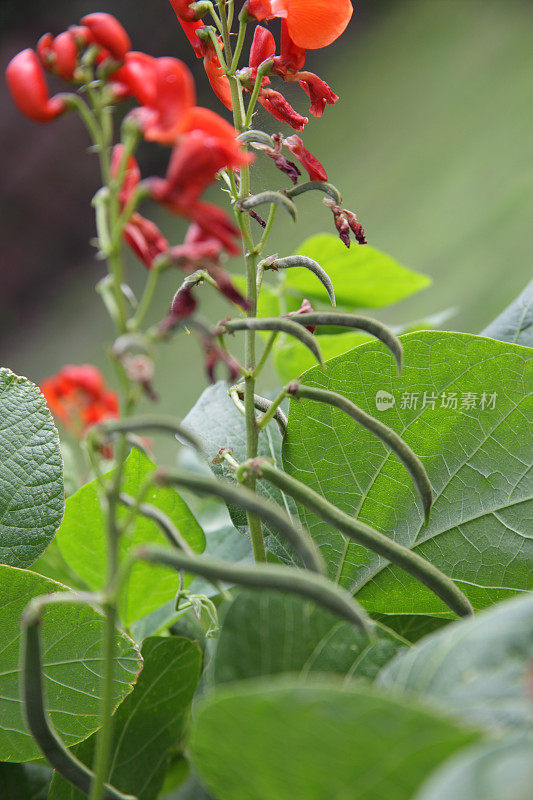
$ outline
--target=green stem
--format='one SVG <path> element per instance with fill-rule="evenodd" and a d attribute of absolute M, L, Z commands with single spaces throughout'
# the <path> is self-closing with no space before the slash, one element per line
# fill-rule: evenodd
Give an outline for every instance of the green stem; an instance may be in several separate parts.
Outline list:
<path fill-rule="evenodd" d="M 254 378 L 257 378 L 259 376 L 267 362 L 273 347 L 279 335 L 277 331 L 272 331 L 259 361 L 256 366 L 254 370 Z"/>
<path fill-rule="evenodd" d="M 127 329 L 131 332 L 138 331 L 144 320 L 151 306 L 160 276 L 166 264 L 159 268 L 157 262 L 148 273 L 148 276 L 142 296 L 134 316 L 127 322 Z"/>
<path fill-rule="evenodd" d="M 266 427 L 275 416 L 278 409 L 287 396 L 287 391 L 285 386 L 279 393 L 261 419 L 258 424 L 259 428 L 262 430 Z"/>
<path fill-rule="evenodd" d="M 278 207 L 274 202 L 271 206 L 266 226 L 260 241 L 257 247 L 259 257 L 262 254 L 270 236 L 276 218 Z"/>
<path fill-rule="evenodd" d="M 233 74 L 237 70 L 244 43 L 247 26 L 247 22 L 241 18 L 239 20 L 239 31 L 232 62 L 231 63 L 230 70 Z"/>
<path fill-rule="evenodd" d="M 273 60 L 269 60 L 260 65 L 257 71 L 256 79 L 247 111 L 244 124 L 244 129 L 250 128 L 255 108 L 262 86 L 262 79 L 271 71 Z"/>

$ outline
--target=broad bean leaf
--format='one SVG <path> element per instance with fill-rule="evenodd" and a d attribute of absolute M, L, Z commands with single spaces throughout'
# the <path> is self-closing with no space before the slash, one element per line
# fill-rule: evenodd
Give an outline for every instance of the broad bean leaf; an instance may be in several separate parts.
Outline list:
<path fill-rule="evenodd" d="M 29 567 L 44 551 L 54 536 L 63 516 L 64 507 L 63 468 L 58 434 L 44 399 L 36 386 L 25 378 L 17 376 L 7 369 L 0 367 L 0 562 L 18 567 Z"/>
<path fill-rule="evenodd" d="M 368 687 L 345 686 L 333 680 L 304 684 L 287 676 L 261 681 L 247 681 L 230 685 L 204 697 L 197 706 L 190 744 L 194 764 L 202 779 L 220 800 L 325 800 L 411 800 L 413 793 L 436 766 L 460 748 L 476 740 L 479 734 L 407 699 L 388 697 Z"/>
<path fill-rule="evenodd" d="M 533 742 L 531 738 L 509 736 L 499 741 L 485 744 L 474 745 L 444 763 L 424 785 L 413 800 L 503 800 L 531 800 L 533 783 Z"/>
<path fill-rule="evenodd" d="M 201 656 L 199 646 L 185 638 L 171 637 L 150 637 L 145 640 L 142 647 L 144 666 L 138 681 L 131 695 L 124 700 L 115 715 L 110 776 L 110 783 L 125 793 L 133 794 L 140 800 L 155 800 L 163 784 L 171 753 L 176 747 L 183 734 L 193 696 L 200 676 Z M 83 800 L 86 796 L 57 774 L 53 778 L 48 800 Z M 75 747 L 74 753 L 83 763 L 92 764 L 96 743 L 95 735 Z"/>
<path fill-rule="evenodd" d="M 306 373 L 302 382 L 339 392 L 398 432 L 423 461 L 434 489 L 435 501 L 429 524 L 425 526 L 420 500 L 405 468 L 378 439 L 336 409 L 310 401 L 292 402 L 282 453 L 285 469 L 347 512 L 419 552 L 456 581 L 478 609 L 490 605 L 516 592 L 533 588 L 533 426 L 533 350 L 472 335 L 437 332 L 419 332 L 402 336 L 405 354 L 403 374 L 398 379 L 391 356 L 379 344 L 369 343 L 327 363 L 325 370 L 313 369 Z M 328 563 L 330 575 L 356 594 L 373 613 L 446 615 L 446 608 L 435 596 L 402 571 L 340 535 L 302 507 L 299 516 L 311 531 Z"/>
<path fill-rule="evenodd" d="M 41 634 L 43 671 L 45 676 L 46 703 L 54 726 L 67 745 L 75 744 L 91 735 L 98 727 L 103 665 L 101 653 L 105 624 L 102 613 L 86 605 L 56 605 L 47 609 L 44 614 Z M 42 754 L 26 727 L 23 717 L 20 689 L 20 651 L 21 641 L 20 618 L 25 607 L 33 597 L 64 590 L 64 586 L 30 571 L 7 566 L 0 566 L 0 703 L 0 759 L 6 761 L 24 761 L 37 759 Z M 114 706 L 118 705 L 131 690 L 141 666 L 141 658 L 132 640 L 117 630 L 115 645 L 115 657 L 116 671 L 113 690 Z"/>
<path fill-rule="evenodd" d="M 67 564 L 79 575 L 92 590 L 100 590 L 104 587 L 106 578 L 106 522 L 101 508 L 97 480 L 85 485 L 67 500 L 65 518 L 57 534 L 57 540 L 60 551 Z M 128 580 L 121 594 L 119 606 L 121 619 L 127 626 L 163 605 L 175 596 L 179 581 L 178 576 L 169 570 L 140 561 L 133 567 Z M 194 550 L 201 553 L 205 546 L 205 538 L 202 530 L 186 504 L 174 489 L 162 487 L 151 489 L 145 500 L 162 511 L 171 519 Z M 120 559 L 123 560 L 141 544 L 148 543 L 167 545 L 167 541 L 155 523 L 139 515 L 134 526 L 120 539 Z M 136 498 L 145 482 L 156 467 L 144 454 L 134 448 L 126 460 L 122 485 L 122 491 Z M 128 509 L 120 509 L 121 518 L 128 514 Z"/>
<path fill-rule="evenodd" d="M 200 440 L 209 463 L 215 458 L 221 448 L 228 448 L 239 463 L 246 461 L 246 429 L 244 417 L 228 395 L 228 385 L 221 381 L 207 388 L 182 422 L 183 427 L 195 433 L 196 438 Z M 279 460 L 281 452 L 281 436 L 277 427 L 273 422 L 259 435 L 259 455 Z M 282 505 L 289 513 L 296 513 L 296 506 L 293 500 L 276 488 L 264 484 L 258 486 L 258 491 L 263 495 Z M 271 551 L 287 562 L 293 562 L 293 556 L 282 541 L 265 524 L 266 543 Z M 234 526 L 242 533 L 247 535 L 248 529 L 246 512 L 232 506 L 229 510 Z M 232 474 L 226 463 L 212 467 L 215 474 L 231 478 Z"/>
<path fill-rule="evenodd" d="M 424 638 L 408 651 L 402 652 L 382 670 L 377 682 L 380 686 L 411 693 L 433 700 L 454 711 L 470 722 L 489 726 L 533 727 L 533 705 L 530 701 L 531 666 L 533 662 L 533 594 L 508 600 L 482 612 L 470 619 L 458 621 Z"/>
<path fill-rule="evenodd" d="M 305 679 L 309 674 L 318 672 L 373 679 L 381 668 L 403 647 L 404 642 L 381 626 L 376 626 L 377 641 L 371 642 L 366 633 L 307 600 L 277 592 L 241 591 L 226 610 L 211 667 L 214 683 L 222 683 L 267 675 L 295 672 Z"/>
<path fill-rule="evenodd" d="M 491 323 L 485 329 L 482 335 L 499 340 L 530 347 L 533 347 L 533 279 L 520 295 Z"/>
<path fill-rule="evenodd" d="M 316 260 L 326 271 L 334 284 L 337 305 L 352 308 L 362 307 L 369 308 L 380 308 L 397 302 L 430 285 L 431 279 L 427 276 L 413 271 L 401 265 L 393 258 L 368 245 L 346 248 L 337 236 L 329 234 L 320 234 L 307 239 L 296 252 Z M 285 285 L 288 289 L 308 298 L 329 302 L 326 290 L 313 274 L 304 268 L 295 268 L 287 271 Z"/>

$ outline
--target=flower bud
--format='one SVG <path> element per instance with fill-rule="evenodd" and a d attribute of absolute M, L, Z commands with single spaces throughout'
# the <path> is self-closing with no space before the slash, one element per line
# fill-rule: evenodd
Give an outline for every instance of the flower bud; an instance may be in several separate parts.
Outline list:
<path fill-rule="evenodd" d="M 51 48 L 53 56 L 52 66 L 53 72 L 65 81 L 69 81 L 73 79 L 75 70 L 78 65 L 78 49 L 75 36 L 71 31 L 65 31 L 57 36 L 53 41 Z"/>
<path fill-rule="evenodd" d="M 110 14 L 103 12 L 97 12 L 86 16 L 82 18 L 81 23 L 89 29 L 95 43 L 108 50 L 112 57 L 118 61 L 122 62 L 126 54 L 131 48 L 131 41 L 126 31 L 116 18 Z"/>
<path fill-rule="evenodd" d="M 9 63 L 6 72 L 7 83 L 12 97 L 18 109 L 26 116 L 36 122 L 47 122 L 53 120 L 66 110 L 67 105 L 61 97 L 50 98 L 42 66 L 36 53 L 30 49 L 26 49 L 17 54 Z"/>

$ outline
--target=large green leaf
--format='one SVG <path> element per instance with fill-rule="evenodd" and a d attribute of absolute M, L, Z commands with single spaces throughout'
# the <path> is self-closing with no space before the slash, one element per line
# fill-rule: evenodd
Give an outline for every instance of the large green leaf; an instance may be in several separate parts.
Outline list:
<path fill-rule="evenodd" d="M 435 772 L 413 800 L 531 800 L 533 785 L 533 740 L 522 737 L 507 737 L 495 743 L 475 745 L 453 757 Z"/>
<path fill-rule="evenodd" d="M 183 427 L 191 431 L 201 443 L 209 464 L 215 458 L 221 448 L 228 448 L 240 464 L 246 459 L 246 427 L 244 417 L 228 395 L 228 385 L 221 381 L 207 388 L 183 421 Z M 271 423 L 259 436 L 259 455 L 279 460 L 281 452 L 281 436 L 276 425 Z M 261 485 L 257 488 L 261 494 L 275 501 L 292 513 L 296 513 L 296 506 L 292 499 L 276 488 L 266 485 Z M 293 557 L 283 542 L 279 541 L 270 529 L 265 524 L 266 539 L 269 548 L 286 561 L 292 561 Z M 230 512 L 233 523 L 240 532 L 246 534 L 248 530 L 246 513 L 239 509 L 232 507 Z M 214 466 L 213 471 L 217 474 L 229 477 L 233 475 L 225 461 L 222 465 Z"/>
<path fill-rule="evenodd" d="M 313 672 L 335 673 L 351 677 L 374 678 L 382 666 L 389 662 L 404 642 L 382 627 L 376 627 L 377 641 L 370 641 L 366 633 L 307 600 L 277 592 L 241 591 L 225 612 L 212 665 L 212 673 L 215 684 L 295 671 L 304 677 Z"/>
<path fill-rule="evenodd" d="M 344 687 L 333 681 L 305 685 L 287 677 L 266 682 L 246 681 L 208 695 L 198 706 L 191 738 L 191 749 L 195 765 L 206 784 L 222 800 L 351 800 L 410 800 L 414 791 L 436 766 L 458 749 L 476 739 L 477 734 L 414 702 L 387 696 L 365 687 Z"/>
<path fill-rule="evenodd" d="M 199 646 L 187 639 L 175 637 L 163 638 L 153 637 L 145 640 L 142 647 L 144 666 L 135 688 L 117 710 L 114 723 L 110 783 L 125 793 L 132 793 L 140 800 L 155 800 L 163 783 L 171 751 L 175 749 L 183 732 L 194 693 L 200 676 L 201 656 Z M 48 800 L 82 800 L 86 796 L 56 773 L 52 782 Z M 75 747 L 75 754 L 83 763 L 92 764 L 97 736 L 93 736 Z"/>
<path fill-rule="evenodd" d="M 319 234 L 305 241 L 297 252 L 315 260 L 326 270 L 333 282 L 338 305 L 353 308 L 359 307 L 374 308 L 383 307 L 399 301 L 428 286 L 431 282 L 430 278 L 400 265 L 395 259 L 370 246 L 353 246 L 348 250 L 338 238 L 330 234 Z M 308 298 L 329 302 L 326 290 L 313 274 L 304 268 L 296 268 L 286 271 L 286 285 L 288 289 Z"/>
<path fill-rule="evenodd" d="M 0 562 L 19 567 L 28 567 L 42 554 L 54 536 L 63 516 L 64 506 L 63 473 L 62 461 L 58 434 L 44 400 L 37 387 L 25 378 L 18 377 L 9 370 L 1 367 L 0 372 Z"/>
<path fill-rule="evenodd" d="M 283 382 L 286 383 L 294 379 L 315 365 L 315 359 L 306 346 L 295 340 L 288 338 L 280 344 L 275 346 L 274 353 L 275 367 Z M 329 334 L 317 335 L 317 341 L 324 361 L 346 352 L 363 343 L 372 340 L 369 336 L 356 332 L 351 332 L 342 334 Z"/>
<path fill-rule="evenodd" d="M 525 346 L 533 347 L 533 281 L 531 281 L 521 294 L 491 323 L 483 331 L 484 336 Z"/>
<path fill-rule="evenodd" d="M 284 468 L 347 512 L 419 552 L 456 580 L 477 608 L 493 604 L 516 591 L 533 588 L 533 485 L 531 467 L 533 452 L 533 350 L 471 335 L 436 332 L 419 332 L 402 336 L 405 354 L 403 374 L 398 379 L 392 359 L 380 344 L 369 343 L 327 363 L 325 370 L 313 369 L 305 374 L 304 383 L 339 392 L 398 432 L 420 457 L 434 487 L 435 503 L 427 528 L 416 491 L 404 467 L 379 440 L 335 408 L 308 401 L 292 403 L 283 450 Z M 414 579 L 337 533 L 302 507 L 300 516 L 318 543 L 328 563 L 330 575 L 358 594 L 358 599 L 375 613 L 414 613 L 438 615 L 446 613 L 442 603 Z M 458 409 L 443 406 L 453 404 L 454 393 L 458 400 Z M 462 407 L 474 398 L 476 408 Z"/>
<path fill-rule="evenodd" d="M 378 684 L 429 698 L 456 712 L 469 721 L 482 724 L 516 727 L 533 726 L 533 705 L 530 701 L 531 665 L 533 661 L 533 595 L 528 595 L 506 601 L 467 620 L 462 620 L 424 638 L 414 647 L 400 654 L 384 668 L 378 679 Z"/>
<path fill-rule="evenodd" d="M 106 531 L 105 520 L 100 503 L 97 480 L 84 486 L 67 500 L 65 518 L 57 534 L 57 541 L 62 555 L 66 562 L 85 582 L 93 591 L 104 588 L 106 577 Z M 175 596 L 179 580 L 171 571 L 143 562 L 134 565 L 120 598 L 120 613 L 122 620 L 127 626 L 166 603 Z M 174 489 L 162 487 L 151 489 L 145 500 L 164 512 L 174 523 L 194 550 L 201 553 L 206 545 L 203 532 L 186 504 Z M 138 516 L 135 525 L 120 539 L 120 559 L 124 559 L 141 544 L 148 543 L 167 545 L 166 540 L 156 524 L 151 520 Z M 138 495 L 148 477 L 156 468 L 152 462 L 135 448 L 127 458 L 122 485 L 122 491 L 134 497 Z M 120 515 L 125 516 L 129 511 L 122 509 Z"/>
<path fill-rule="evenodd" d="M 98 728 L 103 663 L 101 653 L 105 624 L 102 614 L 91 607 L 83 605 L 54 605 L 45 610 L 42 628 L 42 658 L 47 705 L 54 726 L 67 745 L 72 745 L 86 738 Z M 0 565 L 0 759 L 6 761 L 22 761 L 37 759 L 41 752 L 30 735 L 23 720 L 20 690 L 20 617 L 25 607 L 33 597 L 66 589 L 62 585 L 33 572 Z M 115 707 L 131 691 L 141 665 L 141 659 L 133 641 L 117 630 L 115 645 L 115 658 L 116 670 L 113 691 Z"/>

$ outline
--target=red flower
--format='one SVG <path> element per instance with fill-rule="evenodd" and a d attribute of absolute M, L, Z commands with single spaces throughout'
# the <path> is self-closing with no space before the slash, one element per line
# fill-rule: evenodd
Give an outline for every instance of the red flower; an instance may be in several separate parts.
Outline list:
<path fill-rule="evenodd" d="M 82 18 L 81 22 L 90 32 L 93 41 L 108 51 L 115 60 L 119 61 L 123 61 L 127 53 L 131 48 L 131 42 L 129 36 L 118 20 L 110 14 L 102 12 L 97 12 L 86 16 Z"/>
<path fill-rule="evenodd" d="M 311 154 L 304 146 L 303 140 L 298 135 L 293 135 L 283 140 L 283 143 L 298 160 L 306 170 L 308 172 L 310 180 L 315 181 L 327 181 L 327 174 L 323 166 L 316 157 Z"/>
<path fill-rule="evenodd" d="M 37 45 L 37 53 L 44 67 L 58 75 L 62 79 L 68 81 L 73 79 L 75 70 L 78 65 L 78 48 L 75 35 L 72 31 L 65 31 L 54 38 L 50 32 L 42 36 Z"/>
<path fill-rule="evenodd" d="M 12 97 L 18 109 L 26 116 L 35 122 L 47 122 L 56 118 L 67 109 L 67 103 L 59 96 L 50 98 L 42 66 L 36 53 L 30 49 L 25 49 L 19 53 L 9 62 L 6 72 L 7 83 Z"/>
<path fill-rule="evenodd" d="M 126 86 L 130 93 L 136 97 L 142 107 L 133 110 L 132 115 L 137 119 L 146 139 L 164 144 L 173 144 L 182 131 L 186 112 L 194 105 L 196 98 L 195 86 L 191 73 L 184 63 L 177 59 L 168 57 L 155 58 L 139 52 L 130 52 L 126 54 L 124 66 L 113 74 L 113 80 L 120 86 Z"/>
<path fill-rule="evenodd" d="M 299 309 L 292 311 L 284 316 L 289 317 L 299 316 L 299 315 L 313 312 L 314 310 L 308 299 L 304 299 Z M 308 325 L 304 326 L 310 333 L 314 334 L 318 326 Z"/>
<path fill-rule="evenodd" d="M 327 46 L 336 40 L 345 30 L 353 13 L 353 9 L 350 0 L 248 0 L 248 13 L 259 21 L 276 17 L 285 20 L 291 40 L 299 47 L 305 49 L 317 49 Z"/>
<path fill-rule="evenodd" d="M 190 109 L 184 122 L 184 133 L 173 151 L 165 179 L 153 178 L 148 181 L 152 197 L 173 212 L 197 222 L 205 233 L 220 241 L 227 251 L 235 254 L 240 251 L 236 243 L 240 233 L 221 209 L 208 203 L 199 202 L 199 197 L 214 179 L 217 172 L 224 168 L 236 169 L 251 161 L 253 157 L 241 148 L 234 127 L 210 110 L 197 107 Z"/>
<path fill-rule="evenodd" d="M 185 0 L 170 0 L 179 22 L 195 52 L 196 56 L 203 59 L 204 68 L 211 86 L 215 94 L 228 109 L 232 109 L 232 100 L 231 89 L 228 78 L 223 71 L 217 54 L 211 41 L 202 39 L 198 35 L 198 31 L 206 26 L 201 20 L 195 20 L 195 16 L 189 7 L 190 3 Z M 223 43 L 219 37 L 219 46 L 223 49 Z"/>
<path fill-rule="evenodd" d="M 119 405 L 117 393 L 107 389 L 103 376 L 96 367 L 88 364 L 78 366 L 65 366 L 55 375 L 43 381 L 40 388 L 52 412 L 66 429 L 70 430 L 81 439 L 90 426 L 108 418 L 115 418 L 119 416 Z"/>

